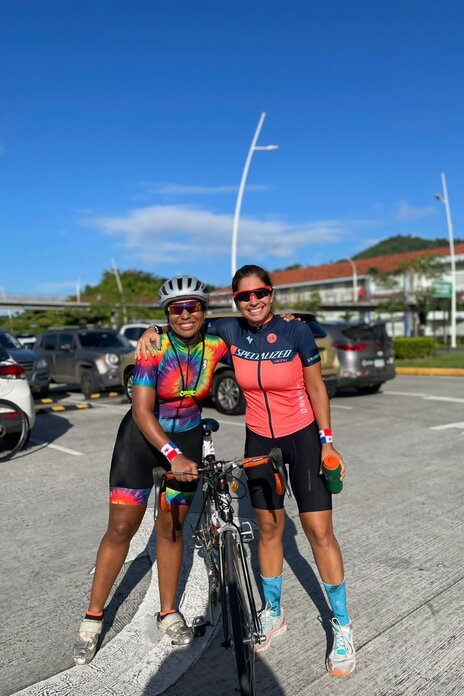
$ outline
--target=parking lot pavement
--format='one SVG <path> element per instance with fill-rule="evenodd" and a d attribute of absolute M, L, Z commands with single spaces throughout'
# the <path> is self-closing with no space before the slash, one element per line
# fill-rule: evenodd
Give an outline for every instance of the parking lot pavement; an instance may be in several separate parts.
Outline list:
<path fill-rule="evenodd" d="M 333 502 L 336 533 L 344 553 L 350 612 L 354 625 L 359 665 L 349 681 L 336 681 L 325 673 L 328 611 L 306 541 L 302 536 L 294 500 L 287 501 L 286 510 L 284 603 L 289 621 L 289 630 L 257 663 L 258 694 L 366 694 L 377 696 L 464 694 L 462 596 L 464 581 L 462 448 L 464 429 L 464 397 L 460 378 L 400 377 L 384 386 L 383 393 L 362 397 L 346 396 L 332 400 L 335 441 L 348 464 L 349 472 L 343 493 Z M 71 647 L 89 589 L 96 548 L 106 525 L 107 479 L 111 450 L 118 424 L 129 405 L 115 401 L 98 403 L 89 411 L 41 414 L 33 438 L 51 444 L 31 448 L 0 469 L 5 523 L 0 548 L 4 560 L 0 587 L 3 604 L 2 663 L 0 670 L 0 693 L 4 696 L 69 667 Z M 220 647 L 220 635 L 215 636 L 197 663 L 164 693 L 170 696 L 235 693 L 233 656 Z M 136 578 L 122 591 L 112 635 L 129 622 L 149 585 L 148 559 L 142 556 Z M 217 439 L 219 455 L 241 455 L 244 427 L 241 418 L 218 417 L 223 422 Z M 146 681 L 143 691 L 117 691 L 118 682 L 99 693 L 160 694 L 155 674 Z M 81 454 L 52 449 L 53 444 Z M 214 410 L 205 415 L 219 416 Z"/>

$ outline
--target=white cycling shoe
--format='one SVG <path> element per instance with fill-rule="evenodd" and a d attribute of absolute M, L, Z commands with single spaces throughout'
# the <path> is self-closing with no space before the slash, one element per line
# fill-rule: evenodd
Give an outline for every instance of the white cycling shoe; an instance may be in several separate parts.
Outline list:
<path fill-rule="evenodd" d="M 73 648 L 73 658 L 76 665 L 84 665 L 90 663 L 95 654 L 99 637 L 102 631 L 103 624 L 103 620 L 94 620 L 84 618 L 80 625 L 78 637 Z"/>
<path fill-rule="evenodd" d="M 167 635 L 171 641 L 171 645 L 178 648 L 188 648 L 194 640 L 194 634 L 192 628 L 187 625 L 184 618 L 181 613 L 177 611 L 166 615 L 161 620 L 159 614 L 157 617 L 157 628 L 163 635 Z"/>

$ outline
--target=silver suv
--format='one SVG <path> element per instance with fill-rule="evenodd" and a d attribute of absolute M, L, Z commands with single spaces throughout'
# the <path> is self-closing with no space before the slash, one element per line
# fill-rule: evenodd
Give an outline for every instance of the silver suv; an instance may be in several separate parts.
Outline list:
<path fill-rule="evenodd" d="M 340 372 L 338 388 L 355 387 L 360 394 L 371 394 L 377 392 L 384 382 L 395 377 L 395 365 L 393 347 L 383 322 L 357 323 L 340 321 L 331 323 L 322 323 L 323 327 L 331 337 L 339 358 L 340 366 Z"/>
<path fill-rule="evenodd" d="M 110 329 L 64 329 L 47 332 L 37 337 L 36 350 L 47 362 L 52 380 L 59 383 L 79 384 L 82 392 L 87 398 L 93 393 L 113 388 L 120 386 L 119 369 L 121 357 L 128 353 L 133 353 L 133 348 L 125 337 Z"/>
<path fill-rule="evenodd" d="M 49 387 L 50 379 L 47 363 L 36 351 L 24 347 L 14 335 L 7 331 L 0 329 L 0 344 L 9 354 L 13 359 L 23 367 L 26 373 L 26 377 L 32 393 L 39 397 L 43 397 L 47 395 Z"/>

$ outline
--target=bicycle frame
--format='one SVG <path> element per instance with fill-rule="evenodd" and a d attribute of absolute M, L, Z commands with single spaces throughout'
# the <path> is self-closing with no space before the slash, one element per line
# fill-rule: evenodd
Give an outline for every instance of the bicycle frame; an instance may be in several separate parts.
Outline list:
<path fill-rule="evenodd" d="M 209 586 L 208 599 L 208 624 L 213 624 L 213 607 L 221 602 L 224 639 L 223 646 L 234 648 L 240 692 L 244 696 L 254 696 L 254 646 L 265 638 L 261 633 L 244 542 L 253 540 L 253 535 L 250 523 L 237 524 L 234 520 L 234 510 L 228 477 L 234 469 L 271 463 L 274 467 L 277 490 L 291 495 L 286 478 L 280 449 L 275 449 L 265 456 L 225 461 L 216 459 L 212 437 L 212 432 L 218 431 L 219 425 L 214 419 L 204 419 L 202 423 L 203 431 L 203 447 L 202 466 L 198 468 L 202 495 L 202 503 L 193 535 L 195 547 L 203 554 L 207 570 Z M 175 476 L 161 467 L 156 467 L 153 471 L 155 494 L 155 521 L 158 517 L 160 493 L 165 477 Z M 205 622 L 198 616 L 194 621 L 194 629 L 200 636 L 204 631 Z"/>

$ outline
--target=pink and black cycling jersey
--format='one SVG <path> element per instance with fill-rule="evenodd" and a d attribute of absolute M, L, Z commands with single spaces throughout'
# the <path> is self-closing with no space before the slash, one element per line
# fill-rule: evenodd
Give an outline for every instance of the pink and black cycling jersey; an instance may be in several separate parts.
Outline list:
<path fill-rule="evenodd" d="M 206 335 L 198 340 L 194 345 L 187 345 L 170 333 L 161 335 L 161 345 L 158 350 L 154 344 L 155 354 L 146 359 L 137 360 L 133 375 L 133 385 L 150 387 L 156 390 L 156 397 L 154 413 L 164 431 L 169 433 L 187 431 L 197 426 L 201 421 L 201 402 L 209 392 L 215 368 L 218 362 L 223 361 L 229 362 L 227 345 L 217 335 Z"/>
<path fill-rule="evenodd" d="M 244 318 L 206 319 L 206 330 L 208 334 L 215 334 L 221 337 L 229 347 L 237 381 L 244 394 L 246 402 L 246 424 L 249 429 L 258 434 L 267 437 L 280 437 L 294 433 L 312 423 L 314 418 L 304 379 L 303 368 L 311 366 L 320 361 L 319 351 L 310 328 L 304 323 L 296 320 L 287 322 L 280 317 L 275 316 L 262 327 L 254 328 Z"/>

